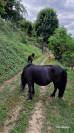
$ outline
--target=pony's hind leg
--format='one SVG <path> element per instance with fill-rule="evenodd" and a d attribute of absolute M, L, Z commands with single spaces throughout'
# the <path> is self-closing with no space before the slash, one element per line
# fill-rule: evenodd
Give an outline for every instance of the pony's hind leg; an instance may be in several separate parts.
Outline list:
<path fill-rule="evenodd" d="M 55 94 L 57 90 L 57 87 L 55 83 L 54 84 L 54 90 L 52 94 L 51 93 L 50 97 L 55 97 Z"/>
<path fill-rule="evenodd" d="M 60 87 L 59 90 L 58 97 L 61 98 L 63 97 L 65 89 L 65 87 Z"/>

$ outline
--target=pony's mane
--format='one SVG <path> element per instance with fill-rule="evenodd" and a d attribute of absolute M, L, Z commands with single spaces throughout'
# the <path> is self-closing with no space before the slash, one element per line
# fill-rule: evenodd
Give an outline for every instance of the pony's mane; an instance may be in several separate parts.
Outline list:
<path fill-rule="evenodd" d="M 30 63 L 26 65 L 26 68 L 30 67 L 30 66 L 34 64 Z"/>

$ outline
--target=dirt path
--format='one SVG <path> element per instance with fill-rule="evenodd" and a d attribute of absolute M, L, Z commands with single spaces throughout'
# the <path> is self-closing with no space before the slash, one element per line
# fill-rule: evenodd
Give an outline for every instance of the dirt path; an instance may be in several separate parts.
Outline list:
<path fill-rule="evenodd" d="M 29 122 L 29 126 L 26 132 L 27 133 L 40 133 L 41 131 L 43 118 L 42 111 L 42 106 L 41 102 L 38 102 L 35 107 L 33 113 L 32 118 Z"/>
<path fill-rule="evenodd" d="M 14 80 L 15 82 L 21 73 L 20 71 L 19 73 L 15 75 L 15 76 L 8 80 L 4 81 L 3 85 L 0 86 L 0 92 L 2 92 L 4 87 L 7 85 L 10 85 Z M 14 87 L 15 89 L 15 86 Z"/>
<path fill-rule="evenodd" d="M 13 129 L 13 128 L 15 125 L 15 123 L 19 116 L 19 113 L 22 107 L 18 106 L 16 107 L 10 111 L 8 115 L 8 119 L 5 121 L 3 130 L 1 131 L 0 132 L 1 133 L 10 133 L 11 129 Z"/>

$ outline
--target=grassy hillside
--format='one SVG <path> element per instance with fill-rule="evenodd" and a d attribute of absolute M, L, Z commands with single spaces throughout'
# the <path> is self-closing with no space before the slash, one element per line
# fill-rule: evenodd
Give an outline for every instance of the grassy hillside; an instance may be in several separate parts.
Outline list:
<path fill-rule="evenodd" d="M 36 58 L 37 58 L 42 55 L 41 54 L 41 53 L 39 49 L 26 43 L 23 43 L 21 42 L 25 42 L 25 37 L 21 35 L 23 34 L 19 31 L 15 29 L 13 29 L 10 23 L 7 23 L 0 19 L 0 83 L 9 78 L 16 73 L 22 69 L 20 68 L 24 66 L 25 63 L 26 65 L 27 60 L 27 56 L 33 52 L 37 53 L 36 54 Z"/>

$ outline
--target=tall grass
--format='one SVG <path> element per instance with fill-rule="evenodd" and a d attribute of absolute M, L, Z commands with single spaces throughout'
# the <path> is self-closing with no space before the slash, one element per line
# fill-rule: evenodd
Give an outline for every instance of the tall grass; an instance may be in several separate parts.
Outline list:
<path fill-rule="evenodd" d="M 36 56 L 36 58 L 40 56 L 41 54 L 40 50 L 34 46 L 30 46 L 32 45 L 25 43 L 21 43 L 24 42 L 25 42 L 25 36 L 22 36 L 22 34 L 18 29 L 17 31 L 16 27 L 13 28 L 11 24 L 11 23 L 8 22 L 8 23 L 1 19 L 0 20 L 0 83 L 9 78 L 19 71 L 21 70 L 21 69 L 27 61 L 27 56 L 33 52 L 35 52 Z"/>

